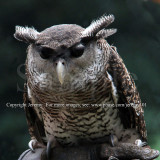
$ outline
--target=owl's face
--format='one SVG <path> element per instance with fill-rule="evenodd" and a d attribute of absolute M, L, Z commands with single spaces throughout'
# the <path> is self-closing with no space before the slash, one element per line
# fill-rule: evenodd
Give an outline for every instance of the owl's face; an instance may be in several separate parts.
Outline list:
<path fill-rule="evenodd" d="M 28 59 L 29 67 L 33 70 L 37 72 L 37 74 L 45 74 L 43 73 L 49 74 L 57 78 L 61 84 L 68 80 L 72 77 L 79 74 L 88 68 L 96 62 L 96 57 L 99 52 L 96 43 L 97 39 L 101 38 L 105 38 L 105 37 L 115 33 L 115 30 L 104 30 L 103 28 L 107 25 L 113 21 L 114 17 L 112 16 L 105 16 L 100 19 L 94 22 L 87 28 L 85 29 L 77 25 L 58 25 L 48 28 L 41 32 L 37 32 L 34 28 L 29 28 L 17 27 L 16 30 L 15 36 L 18 40 L 26 42 L 31 44 L 28 50 Z"/>
<path fill-rule="evenodd" d="M 35 65 L 30 64 L 36 71 L 37 72 L 41 74 L 43 73 L 47 73 L 54 76 L 54 77 L 58 79 L 61 84 L 62 84 L 66 81 L 70 81 L 70 78 L 76 76 L 82 72 L 94 63 L 97 45 L 95 40 L 93 40 L 86 42 L 81 41 L 80 37 L 81 33 L 84 29 L 82 27 L 75 25 L 57 25 L 59 26 L 54 26 L 45 30 L 39 34 L 35 43 L 30 46 L 28 52 L 28 59 L 35 63 L 33 64 Z"/>

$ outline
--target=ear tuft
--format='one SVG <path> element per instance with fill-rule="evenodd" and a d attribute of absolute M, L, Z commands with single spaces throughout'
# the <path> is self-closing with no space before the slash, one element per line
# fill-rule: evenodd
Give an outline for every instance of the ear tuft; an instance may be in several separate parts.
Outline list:
<path fill-rule="evenodd" d="M 82 38 L 93 37 L 101 30 L 105 28 L 113 22 L 115 18 L 114 19 L 114 15 L 109 15 L 107 16 L 105 15 L 101 17 L 97 20 L 92 22 L 90 26 L 85 29 L 82 33 Z"/>
<path fill-rule="evenodd" d="M 117 31 L 117 29 L 103 29 L 99 31 L 96 35 L 96 37 L 97 39 L 102 38 L 106 39 L 108 37 L 116 33 Z"/>
<path fill-rule="evenodd" d="M 22 41 L 26 43 L 34 43 L 36 41 L 38 34 L 39 36 L 39 32 L 38 32 L 33 28 L 25 27 L 17 26 L 16 25 L 15 32 L 14 36 L 17 40 Z"/>

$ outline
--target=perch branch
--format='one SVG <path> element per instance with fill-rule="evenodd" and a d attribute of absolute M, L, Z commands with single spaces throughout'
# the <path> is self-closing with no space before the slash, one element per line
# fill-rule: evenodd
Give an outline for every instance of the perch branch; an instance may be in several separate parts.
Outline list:
<path fill-rule="evenodd" d="M 51 156 L 51 160 L 96 160 L 103 159 L 101 160 L 113 159 L 110 157 L 115 157 L 120 160 L 124 159 L 127 160 L 136 159 L 147 160 L 151 160 L 159 156 L 159 151 L 153 149 L 141 147 L 139 147 L 133 144 L 127 143 L 119 143 L 117 146 L 113 147 L 107 144 L 100 144 L 87 146 L 69 147 L 64 148 L 58 147 L 60 148 L 54 148 Z M 18 160 L 46 160 L 45 149 L 36 149 L 34 153 L 28 150 L 28 152 L 26 151 L 23 153 L 22 154 Z"/>

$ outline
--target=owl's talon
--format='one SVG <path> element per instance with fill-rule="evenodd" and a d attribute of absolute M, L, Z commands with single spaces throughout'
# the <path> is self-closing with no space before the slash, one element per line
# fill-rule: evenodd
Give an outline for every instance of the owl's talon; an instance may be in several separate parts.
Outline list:
<path fill-rule="evenodd" d="M 53 149 L 56 145 L 56 141 L 55 137 L 52 136 L 50 137 L 49 138 L 47 145 L 46 153 L 47 159 L 48 160 L 51 158 L 51 153 L 52 147 Z"/>
<path fill-rule="evenodd" d="M 34 139 L 32 140 L 30 140 L 28 144 L 28 145 L 32 152 L 35 152 L 35 149 L 38 148 L 44 148 L 45 146 L 36 140 Z"/>
<path fill-rule="evenodd" d="M 28 145 L 32 152 L 35 152 L 35 149 L 33 148 L 33 144 L 36 143 L 36 140 L 30 140 L 28 144 Z"/>
<path fill-rule="evenodd" d="M 147 142 L 143 142 L 139 139 L 138 138 L 135 142 L 135 144 L 139 147 L 143 147 L 147 145 Z"/>
<path fill-rule="evenodd" d="M 119 160 L 119 159 L 113 156 L 111 156 L 107 159 L 110 160 Z"/>
<path fill-rule="evenodd" d="M 111 134 L 110 137 L 110 142 L 112 147 L 116 146 L 118 142 L 118 139 L 115 135 Z"/>
<path fill-rule="evenodd" d="M 50 158 L 51 154 L 51 143 L 49 142 L 48 141 L 47 146 L 46 152 L 47 160 L 51 159 Z"/>

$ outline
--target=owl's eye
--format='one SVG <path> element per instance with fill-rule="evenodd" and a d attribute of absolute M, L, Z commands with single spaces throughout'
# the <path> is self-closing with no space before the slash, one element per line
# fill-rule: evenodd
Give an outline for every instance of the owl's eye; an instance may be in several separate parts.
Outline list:
<path fill-rule="evenodd" d="M 41 57 L 41 58 L 45 59 L 49 59 L 53 54 L 53 50 L 50 48 L 38 46 L 38 50 Z"/>
<path fill-rule="evenodd" d="M 82 56 L 84 51 L 85 47 L 83 44 L 79 44 L 74 46 L 71 48 L 71 56 L 75 57 L 76 58 Z"/>

